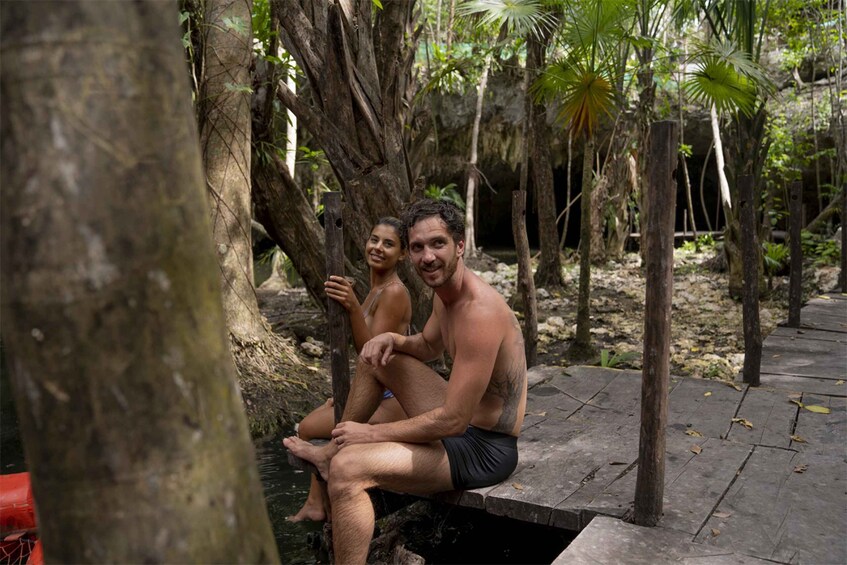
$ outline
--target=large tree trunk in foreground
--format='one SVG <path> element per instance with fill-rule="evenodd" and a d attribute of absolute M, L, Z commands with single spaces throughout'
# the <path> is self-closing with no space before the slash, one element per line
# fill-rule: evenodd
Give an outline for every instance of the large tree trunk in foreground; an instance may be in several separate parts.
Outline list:
<path fill-rule="evenodd" d="M 251 231 L 251 211 L 250 176 L 251 158 L 250 61 L 252 52 L 251 37 L 251 0 L 206 0 L 203 47 L 205 67 L 204 79 L 200 87 L 199 118 L 203 153 L 215 244 L 219 259 L 224 309 L 230 334 L 239 344 L 261 341 L 266 333 L 259 310 L 254 288 Z"/>
<path fill-rule="evenodd" d="M 278 562 L 225 332 L 217 263 L 212 249 L 202 168 L 174 5 L 157 2 L 62 2 L 45 3 L 3 2 L 2 9 L 2 241 L 2 300 L 3 330 L 47 561 L 60 563 L 221 562 Z"/>

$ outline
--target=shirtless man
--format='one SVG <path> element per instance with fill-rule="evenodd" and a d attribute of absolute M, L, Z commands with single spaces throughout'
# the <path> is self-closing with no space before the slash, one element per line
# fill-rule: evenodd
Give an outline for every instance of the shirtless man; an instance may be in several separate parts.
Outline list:
<path fill-rule="evenodd" d="M 524 344 L 519 324 L 502 296 L 464 265 L 464 214 L 450 203 L 425 199 L 410 205 L 403 220 L 408 231 L 409 253 L 418 275 L 435 291 L 432 314 L 421 333 L 411 336 L 385 332 L 367 342 L 361 352 L 342 422 L 332 431 L 333 441 L 319 448 L 292 436 L 283 442 L 294 454 L 315 464 L 327 481 L 333 515 L 333 544 L 336 562 L 346 564 L 365 563 L 374 526 L 374 511 L 366 489 L 373 487 L 416 494 L 481 487 L 504 481 L 517 467 L 517 440 L 524 417 L 527 389 Z M 365 424 L 378 406 L 385 387 L 392 391 L 410 418 L 401 421 L 375 425 Z M 436 358 L 446 349 L 454 361 L 448 382 L 423 363 Z"/>

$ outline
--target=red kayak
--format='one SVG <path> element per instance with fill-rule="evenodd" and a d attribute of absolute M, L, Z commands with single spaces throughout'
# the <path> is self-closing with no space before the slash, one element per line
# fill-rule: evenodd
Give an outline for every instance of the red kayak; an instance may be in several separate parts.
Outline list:
<path fill-rule="evenodd" d="M 0 476 L 0 563 L 10 563 L 33 565 L 43 565 L 43 554 L 40 540 L 38 540 L 34 501 L 28 472 Z"/>

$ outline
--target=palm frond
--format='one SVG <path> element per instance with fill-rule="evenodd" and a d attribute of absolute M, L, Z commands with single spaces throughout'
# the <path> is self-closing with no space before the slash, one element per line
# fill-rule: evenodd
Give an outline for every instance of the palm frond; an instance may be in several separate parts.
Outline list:
<path fill-rule="evenodd" d="M 615 106 L 615 93 L 612 80 L 606 73 L 563 61 L 559 61 L 550 65 L 531 88 L 535 96 L 543 100 L 559 100 L 561 104 L 556 120 L 576 133 L 588 136 L 592 135 L 603 115 L 610 115 Z"/>
<path fill-rule="evenodd" d="M 552 30 L 555 26 L 555 19 L 542 0 L 470 0 L 458 6 L 458 14 L 466 16 L 478 15 L 482 25 L 490 25 L 505 26 L 508 32 L 522 36 L 530 33 L 539 34 L 546 30 Z"/>
<path fill-rule="evenodd" d="M 756 98 L 756 91 L 752 82 L 746 77 L 738 72 L 725 61 L 713 56 L 709 56 L 699 61 L 696 68 L 684 85 L 685 93 L 694 101 L 707 106 L 714 104 L 719 112 L 733 112 L 738 110 L 748 115 L 752 114 Z"/>

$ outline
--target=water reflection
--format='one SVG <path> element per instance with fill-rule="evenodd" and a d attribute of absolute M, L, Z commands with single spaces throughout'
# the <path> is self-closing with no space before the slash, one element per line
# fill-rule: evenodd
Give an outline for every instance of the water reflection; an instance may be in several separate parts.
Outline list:
<path fill-rule="evenodd" d="M 322 523 L 307 522 L 293 523 L 286 521 L 286 517 L 295 513 L 306 499 L 310 483 L 310 474 L 291 468 L 288 464 L 286 455 L 280 436 L 255 447 L 269 515 L 282 562 L 286 564 L 299 565 L 316 563 L 316 553 L 309 545 L 308 538 L 311 532 L 318 536 L 322 527 Z"/>

